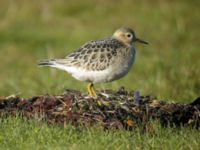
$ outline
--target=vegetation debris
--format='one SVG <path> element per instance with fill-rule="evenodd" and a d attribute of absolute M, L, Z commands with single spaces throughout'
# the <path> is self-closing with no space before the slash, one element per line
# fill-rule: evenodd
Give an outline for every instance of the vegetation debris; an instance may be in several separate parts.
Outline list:
<path fill-rule="evenodd" d="M 155 97 L 151 96 L 141 96 L 139 92 L 127 91 L 122 87 L 118 91 L 106 90 L 102 92 L 98 91 L 98 97 L 96 98 L 88 97 L 87 95 L 75 90 L 66 90 L 63 94 L 59 95 L 46 95 L 36 96 L 27 99 L 16 96 L 10 96 L 6 98 L 0 98 L 0 117 L 4 117 L 10 115 L 19 115 L 23 117 L 30 118 L 38 118 L 45 121 L 49 124 L 60 124 L 58 125 L 71 124 L 76 127 L 81 126 L 88 127 L 92 125 L 98 124 L 102 126 L 106 129 L 120 129 L 124 128 L 130 130 L 134 129 L 134 128 L 139 126 L 148 124 L 148 122 L 152 120 L 156 120 L 160 122 L 162 126 L 166 127 L 170 126 L 174 126 L 178 127 L 182 126 L 193 127 L 198 129 L 200 125 L 200 97 L 191 103 L 187 104 L 170 103 L 165 100 L 159 100 Z"/>

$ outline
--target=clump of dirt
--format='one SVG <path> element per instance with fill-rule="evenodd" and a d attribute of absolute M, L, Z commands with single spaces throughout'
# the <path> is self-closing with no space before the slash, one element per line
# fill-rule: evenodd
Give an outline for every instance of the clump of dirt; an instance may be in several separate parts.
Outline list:
<path fill-rule="evenodd" d="M 50 124 L 58 124 L 63 125 L 69 123 L 75 126 L 85 126 L 87 127 L 92 125 L 99 124 L 107 129 L 118 129 L 123 128 L 131 130 L 132 129 L 143 124 L 147 124 L 151 120 L 158 120 L 162 126 L 188 126 L 196 128 L 200 128 L 200 97 L 190 104 L 185 104 L 169 103 L 165 101 L 159 100 L 155 97 L 151 96 L 141 96 L 139 92 L 135 92 L 127 91 L 123 88 L 121 88 L 117 91 L 107 90 L 102 92 L 98 92 L 98 98 L 91 98 L 86 95 L 74 90 L 66 90 L 63 94 L 59 95 L 47 95 L 35 96 L 31 98 L 26 99 L 14 96 L 12 96 L 5 98 L 0 98 L 0 117 L 4 117 L 8 115 L 19 115 L 23 117 L 30 118 L 39 118 L 44 121 Z"/>

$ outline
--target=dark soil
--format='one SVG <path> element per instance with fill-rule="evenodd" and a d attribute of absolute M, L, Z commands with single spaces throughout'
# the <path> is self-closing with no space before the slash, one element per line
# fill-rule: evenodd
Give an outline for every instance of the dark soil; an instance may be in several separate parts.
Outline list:
<path fill-rule="evenodd" d="M 189 104 L 168 103 L 167 101 L 159 100 L 155 97 L 149 96 L 140 96 L 140 92 L 129 92 L 121 88 L 117 91 L 107 90 L 103 92 L 98 92 L 98 98 L 93 98 L 89 97 L 85 94 L 83 94 L 78 91 L 71 90 L 67 90 L 61 95 L 54 95 L 56 96 L 48 95 L 34 96 L 34 97 L 26 99 L 14 96 L 12 96 L 5 98 L 0 98 L 0 117 L 6 117 L 11 115 L 16 116 L 16 115 L 28 118 L 39 118 L 49 124 L 57 124 L 62 125 L 70 123 L 75 126 L 85 126 L 87 127 L 93 125 L 98 124 L 102 126 L 107 129 L 116 129 L 123 128 L 131 130 L 138 126 L 140 126 L 149 123 L 150 120 L 156 120 L 160 122 L 162 126 L 168 127 L 169 126 L 175 126 L 177 127 L 184 126 L 196 128 L 200 128 L 200 97 L 195 100 Z"/>

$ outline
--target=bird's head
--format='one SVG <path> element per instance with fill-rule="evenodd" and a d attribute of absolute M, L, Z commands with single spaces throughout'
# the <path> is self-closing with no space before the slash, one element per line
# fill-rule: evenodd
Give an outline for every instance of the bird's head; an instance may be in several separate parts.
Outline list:
<path fill-rule="evenodd" d="M 144 44 L 148 44 L 148 43 L 136 37 L 134 31 L 132 29 L 128 28 L 121 28 L 117 30 L 114 32 L 114 33 L 112 37 L 122 42 L 127 45 L 131 45 L 135 42 L 139 42 Z"/>

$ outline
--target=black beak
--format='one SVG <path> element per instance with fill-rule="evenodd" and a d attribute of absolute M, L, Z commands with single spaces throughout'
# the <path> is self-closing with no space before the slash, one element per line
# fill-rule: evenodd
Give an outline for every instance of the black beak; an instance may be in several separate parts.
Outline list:
<path fill-rule="evenodd" d="M 136 38 L 135 41 L 138 42 L 145 44 L 147 44 L 149 43 L 140 39 Z"/>

